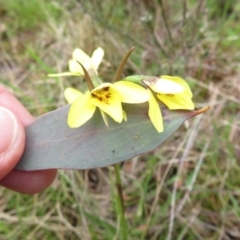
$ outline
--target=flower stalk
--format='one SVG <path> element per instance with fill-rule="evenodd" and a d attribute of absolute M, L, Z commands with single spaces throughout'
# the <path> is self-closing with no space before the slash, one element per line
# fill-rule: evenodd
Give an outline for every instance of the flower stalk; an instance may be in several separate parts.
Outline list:
<path fill-rule="evenodd" d="M 125 216 L 125 210 L 123 194 L 122 187 L 120 172 L 120 164 L 115 164 L 114 167 L 114 169 L 116 181 L 115 186 L 116 184 L 117 198 L 117 206 L 119 210 L 119 214 L 120 228 L 121 238 L 122 240 L 126 240 L 128 239 L 128 235 L 127 222 Z"/>

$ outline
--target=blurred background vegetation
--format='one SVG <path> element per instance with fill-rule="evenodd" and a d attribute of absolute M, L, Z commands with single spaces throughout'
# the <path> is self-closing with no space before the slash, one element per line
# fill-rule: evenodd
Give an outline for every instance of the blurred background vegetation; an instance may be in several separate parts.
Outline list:
<path fill-rule="evenodd" d="M 178 0 L 118 0 L 88 0 L 43 1 L 0 0 L 0 83 L 13 92 L 32 114 L 36 117 L 66 104 L 63 95 L 64 88 L 71 86 L 82 89 L 82 81 L 77 77 L 50 79 L 46 74 L 68 71 L 67 63 L 74 48 L 79 47 L 89 54 L 100 45 L 106 52 L 98 74 L 106 81 L 111 81 L 122 57 L 133 46 L 137 46 L 124 70 L 125 76 L 133 74 L 158 75 L 178 75 L 187 80 L 194 94 L 194 101 L 199 108 L 208 105 L 212 108 L 206 113 L 187 122 L 167 141 L 155 151 L 123 163 L 121 173 L 129 232 L 129 239 L 173 240 L 190 239 L 227 239 L 240 239 L 240 71 L 240 2 L 236 0 Z M 33 196 L 21 195 L 0 187 L 0 240 L 64 239 L 105 240 L 120 239 L 114 185 L 113 168 L 79 171 L 61 170 L 52 186 L 43 192 Z"/>

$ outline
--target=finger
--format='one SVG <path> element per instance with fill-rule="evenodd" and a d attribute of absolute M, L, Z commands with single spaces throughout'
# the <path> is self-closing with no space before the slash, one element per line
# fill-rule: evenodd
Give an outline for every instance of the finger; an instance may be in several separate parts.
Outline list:
<path fill-rule="evenodd" d="M 15 166 L 22 155 L 24 150 L 25 144 L 25 132 L 23 127 L 21 123 L 15 116 L 12 112 L 5 108 L 1 107 L 0 108 L 0 132 L 1 136 L 0 141 L 0 180 L 8 174 Z"/>
<path fill-rule="evenodd" d="M 55 170 L 34 171 L 29 172 L 13 170 L 13 171 L 8 174 L 5 178 L 1 180 L 1 185 L 8 188 L 21 193 L 28 194 L 33 194 L 38 193 L 42 191 L 52 183 L 55 178 L 57 171 Z"/>
<path fill-rule="evenodd" d="M 29 113 L 26 109 L 12 94 L 2 87 L 0 85 L 0 106 L 4 107 L 8 109 L 15 114 L 18 118 L 24 127 L 32 123 L 34 120 L 33 116 Z"/>
<path fill-rule="evenodd" d="M 45 170 L 41 171 L 28 172 L 24 171 L 13 171 L 0 181 L 0 185 L 4 185 L 4 186 L 19 192 L 26 193 L 30 193 L 28 194 L 35 193 L 41 191 L 49 186 L 52 182 L 56 175 L 57 170 Z M 13 112 L 19 121 L 23 126 L 27 126 L 35 120 L 31 115 L 25 108 L 12 94 L 2 87 L 0 85 L 0 105 L 8 109 Z M 20 138 L 18 144 L 13 144 L 13 148 L 15 145 L 15 150 L 9 150 L 4 156 L 4 160 L 1 161 L 5 163 L 5 172 L 7 168 L 9 171 L 14 164 L 20 159 L 21 153 L 22 143 L 26 144 L 24 140 Z M 19 176 L 22 180 L 20 181 Z"/>

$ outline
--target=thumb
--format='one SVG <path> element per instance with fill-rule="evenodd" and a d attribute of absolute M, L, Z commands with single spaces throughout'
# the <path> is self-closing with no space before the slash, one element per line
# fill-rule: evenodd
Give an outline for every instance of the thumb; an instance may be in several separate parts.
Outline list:
<path fill-rule="evenodd" d="M 19 160 L 24 150 L 25 142 L 25 132 L 23 127 L 21 123 L 20 122 L 11 111 L 5 108 L 1 107 L 0 108 L 0 180 L 6 176 L 15 166 Z"/>

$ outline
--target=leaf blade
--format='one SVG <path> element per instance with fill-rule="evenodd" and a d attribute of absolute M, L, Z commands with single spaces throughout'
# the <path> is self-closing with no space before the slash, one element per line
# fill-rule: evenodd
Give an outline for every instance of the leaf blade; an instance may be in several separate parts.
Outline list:
<path fill-rule="evenodd" d="M 138 155 L 151 151 L 160 145 L 173 133 L 178 129 L 185 120 L 203 112 L 197 111 L 169 111 L 165 109 L 163 111 L 165 132 L 159 134 L 153 126 L 147 115 L 148 108 L 148 104 L 133 105 L 125 103 L 124 108 L 128 117 L 128 122 L 124 122 L 119 124 L 109 119 L 109 127 L 105 126 L 99 111 L 96 112 L 91 120 L 79 128 L 75 129 L 69 128 L 67 124 L 67 116 L 69 109 L 69 105 L 39 117 L 34 123 L 26 127 L 26 146 L 25 151 L 21 159 L 15 169 L 30 171 L 34 170 L 53 169 L 85 169 L 108 166 L 131 158 Z"/>

